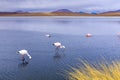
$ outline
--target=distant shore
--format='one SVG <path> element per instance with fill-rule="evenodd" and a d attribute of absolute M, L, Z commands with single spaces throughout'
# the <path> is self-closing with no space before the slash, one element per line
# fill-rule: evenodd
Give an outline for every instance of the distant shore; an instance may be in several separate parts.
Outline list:
<path fill-rule="evenodd" d="M 60 12 L 50 12 L 48 13 L 0 13 L 0 16 L 104 16 L 102 17 L 107 16 L 120 16 L 120 12 L 112 13 L 107 13 L 97 14 L 93 14 L 79 13 L 74 13 Z"/>
<path fill-rule="evenodd" d="M 97 18 L 100 19 L 114 19 L 118 18 L 119 20 L 120 16 L 0 16 L 0 18 L 25 18 L 32 19 L 36 18 L 34 19 L 39 18 L 66 18 L 70 19 L 68 18 L 72 19 L 76 18 L 74 19 L 78 18 L 79 20 L 79 18 L 83 19 L 81 18 L 88 19 L 92 18 L 97 19 Z"/>

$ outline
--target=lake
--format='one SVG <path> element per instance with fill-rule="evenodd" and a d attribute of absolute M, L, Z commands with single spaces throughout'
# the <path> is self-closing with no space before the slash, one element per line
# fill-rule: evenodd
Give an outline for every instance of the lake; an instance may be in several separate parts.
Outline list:
<path fill-rule="evenodd" d="M 97 63 L 101 62 L 103 59 L 103 57 L 106 61 L 110 61 L 118 59 L 119 61 L 120 55 L 120 39 L 117 35 L 120 31 L 120 18 L 105 17 L 99 18 L 101 17 L 77 17 L 79 18 L 73 17 L 0 17 L 0 80 L 65 80 L 65 74 L 63 74 L 65 71 L 70 69 L 70 66 L 76 67 L 80 62 L 79 59 L 84 60 L 86 60 L 92 64 L 93 63 Z M 26 49 L 29 52 L 32 57 L 32 58 L 29 62 L 29 64 L 22 64 L 22 63 L 20 59 L 20 55 L 16 53 L 18 51 L 22 49 Z M 65 50 L 61 49 L 59 51 L 60 56 L 59 57 L 55 57 L 55 48 L 52 44 L 55 42 L 61 42 L 66 48 Z M 90 33 L 94 36 L 90 37 L 88 37 L 84 36 L 88 33 Z M 51 34 L 51 37 L 49 38 L 45 36 L 47 34 Z"/>

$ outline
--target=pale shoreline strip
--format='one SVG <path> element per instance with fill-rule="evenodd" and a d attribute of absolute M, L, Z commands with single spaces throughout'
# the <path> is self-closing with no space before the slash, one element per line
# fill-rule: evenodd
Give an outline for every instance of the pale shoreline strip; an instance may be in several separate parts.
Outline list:
<path fill-rule="evenodd" d="M 120 16 L 0 16 L 0 18 L 120 18 Z"/>

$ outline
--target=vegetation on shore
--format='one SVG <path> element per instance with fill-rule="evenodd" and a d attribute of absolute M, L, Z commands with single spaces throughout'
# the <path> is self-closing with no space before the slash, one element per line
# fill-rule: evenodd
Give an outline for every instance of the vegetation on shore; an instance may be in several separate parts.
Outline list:
<path fill-rule="evenodd" d="M 108 13 L 95 14 L 81 13 L 67 12 L 45 12 L 47 13 L 43 12 L 45 13 L 39 12 L 34 13 L 22 12 L 24 13 L 20 12 L 22 13 L 0 13 L 0 16 L 120 16 L 120 12 Z"/>
<path fill-rule="evenodd" d="M 109 64 L 103 63 L 101 63 L 97 65 L 90 65 L 89 63 L 85 62 L 83 62 L 83 66 L 85 66 L 81 68 L 79 65 L 79 68 L 73 68 L 71 69 L 73 70 L 68 72 L 68 76 L 69 80 L 119 80 L 120 78 L 120 62 L 118 61 L 113 61 L 113 62 Z"/>

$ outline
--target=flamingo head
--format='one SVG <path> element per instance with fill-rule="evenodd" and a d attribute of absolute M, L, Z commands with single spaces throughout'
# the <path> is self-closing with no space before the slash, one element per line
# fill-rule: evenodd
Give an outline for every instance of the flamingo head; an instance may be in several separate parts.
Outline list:
<path fill-rule="evenodd" d="M 65 50 L 65 46 L 60 46 L 60 48 L 64 48 Z"/>

